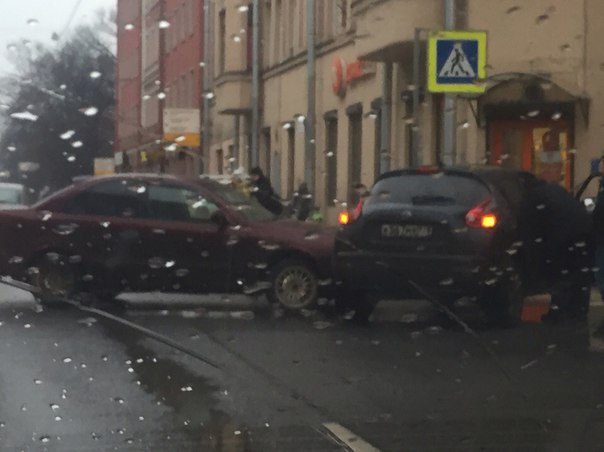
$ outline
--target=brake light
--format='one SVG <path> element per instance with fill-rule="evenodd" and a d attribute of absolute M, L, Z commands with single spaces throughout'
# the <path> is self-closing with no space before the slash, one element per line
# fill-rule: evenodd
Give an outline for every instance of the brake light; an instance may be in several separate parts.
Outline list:
<path fill-rule="evenodd" d="M 350 211 L 344 211 L 339 213 L 338 220 L 339 225 L 346 225 L 351 223 L 357 220 L 361 216 L 364 202 L 364 199 L 361 199 L 360 201 L 354 209 Z"/>
<path fill-rule="evenodd" d="M 498 219 L 496 214 L 490 211 L 490 208 L 493 200 L 491 198 L 487 198 L 469 211 L 466 215 L 466 223 L 469 227 L 491 229 L 497 227 Z"/>
<path fill-rule="evenodd" d="M 487 214 L 482 217 L 481 222 L 481 226 L 484 228 L 494 228 L 497 224 L 497 217 L 493 214 Z"/>
<path fill-rule="evenodd" d="M 436 166 L 433 166 L 427 165 L 425 166 L 421 166 L 416 169 L 416 172 L 420 174 L 432 174 L 437 173 L 441 170 Z"/>
<path fill-rule="evenodd" d="M 347 211 L 342 211 L 344 212 L 340 212 L 338 218 L 338 223 L 341 225 L 346 225 L 349 223 L 350 219 L 349 212 Z"/>

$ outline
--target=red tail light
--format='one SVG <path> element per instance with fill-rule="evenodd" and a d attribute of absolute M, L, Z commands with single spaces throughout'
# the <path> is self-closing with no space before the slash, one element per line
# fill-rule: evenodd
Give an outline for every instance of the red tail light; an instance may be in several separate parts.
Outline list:
<path fill-rule="evenodd" d="M 492 198 L 487 198 L 469 211 L 466 215 L 466 223 L 469 227 L 491 229 L 496 227 L 498 223 L 498 219 L 496 214 L 489 209 L 493 203 Z"/>
<path fill-rule="evenodd" d="M 347 225 L 350 221 L 350 216 L 348 211 L 342 211 L 344 212 L 340 212 L 338 218 L 338 223 L 341 225 Z"/>
<path fill-rule="evenodd" d="M 361 216 L 364 202 L 363 198 L 353 210 L 340 212 L 338 218 L 338 223 L 341 225 L 346 225 L 355 221 Z"/>

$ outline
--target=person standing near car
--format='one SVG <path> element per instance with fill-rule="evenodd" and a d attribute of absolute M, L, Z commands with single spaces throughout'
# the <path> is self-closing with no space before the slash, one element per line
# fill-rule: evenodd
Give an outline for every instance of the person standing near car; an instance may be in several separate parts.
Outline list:
<path fill-rule="evenodd" d="M 275 215 L 280 215 L 283 211 L 283 206 L 275 194 L 269 179 L 264 174 L 261 168 L 255 167 L 250 170 L 250 177 L 252 185 L 251 190 L 251 195 L 256 198 L 261 205 Z"/>
<path fill-rule="evenodd" d="M 544 269 L 551 295 L 551 307 L 549 313 L 542 320 L 547 321 L 556 321 L 564 318 L 585 319 L 589 308 L 590 285 L 592 281 L 593 243 L 592 235 L 593 231 L 592 219 L 582 205 L 571 194 L 558 184 L 546 182 L 531 175 L 525 174 L 525 198 L 519 221 L 525 252 L 530 255 L 536 255 Z"/>
<path fill-rule="evenodd" d="M 602 301 L 604 301 L 604 176 L 604 156 L 602 156 L 599 161 L 598 170 L 600 181 L 593 214 L 595 245 L 595 262 L 596 270 L 595 274 L 596 284 L 599 290 Z"/>

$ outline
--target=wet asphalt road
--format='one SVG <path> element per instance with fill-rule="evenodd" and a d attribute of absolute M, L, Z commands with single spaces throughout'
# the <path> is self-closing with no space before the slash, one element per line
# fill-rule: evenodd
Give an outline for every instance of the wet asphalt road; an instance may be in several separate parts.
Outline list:
<path fill-rule="evenodd" d="M 441 328 L 433 311 L 424 304 L 381 303 L 370 328 L 362 328 L 319 311 L 277 318 L 261 304 L 221 297 L 207 298 L 184 309 L 176 307 L 172 298 L 158 295 L 133 299 L 131 308 L 121 314 L 124 318 L 163 334 L 220 365 L 218 369 L 125 327 L 71 307 L 39 310 L 30 295 L 2 285 L 0 292 L 0 451 L 97 451 L 101 450 L 202 451 L 424 451 L 474 450 L 579 451 L 604 450 L 604 336 L 597 333 L 604 319 L 604 304 L 594 302 L 588 324 L 525 325 L 513 330 L 485 330 L 472 307 L 461 313 L 481 335 L 481 343 L 459 330 Z M 165 301 L 170 310 L 156 305 Z M 211 310 L 213 305 L 229 309 Z M 483 347 L 493 350 L 493 357 Z"/>

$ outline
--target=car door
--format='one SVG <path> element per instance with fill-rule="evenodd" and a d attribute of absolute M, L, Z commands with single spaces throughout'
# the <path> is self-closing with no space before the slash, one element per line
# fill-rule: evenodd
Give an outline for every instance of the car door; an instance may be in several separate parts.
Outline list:
<path fill-rule="evenodd" d="M 147 214 L 146 185 L 142 180 L 131 178 L 111 178 L 86 187 L 65 200 L 54 212 L 40 212 L 41 217 L 46 217 L 46 227 L 54 231 L 53 240 L 49 247 L 65 251 L 72 263 L 80 263 L 84 277 L 102 288 L 116 291 L 139 290 L 144 289 L 144 283 L 139 277 L 147 262 L 143 240 Z"/>
<path fill-rule="evenodd" d="M 212 221 L 212 215 L 219 211 L 219 207 L 200 191 L 192 187 L 164 181 L 151 182 L 148 187 L 149 219 L 154 223 L 150 235 L 148 252 L 154 255 L 152 264 L 163 272 L 163 290 L 196 293 L 223 293 L 231 290 L 229 286 L 232 250 L 229 245 L 227 228 L 223 227 Z"/>

